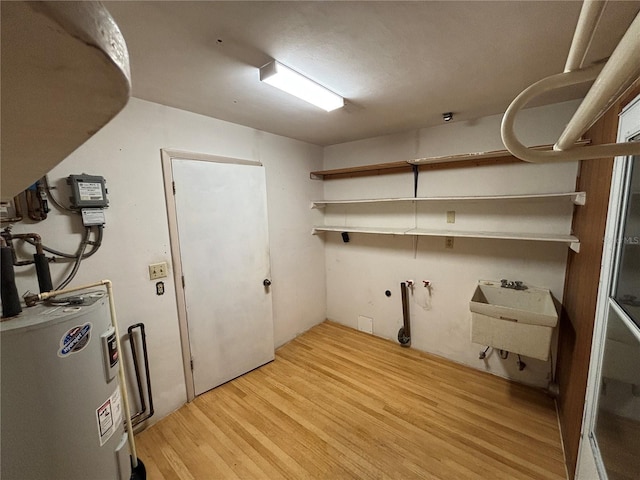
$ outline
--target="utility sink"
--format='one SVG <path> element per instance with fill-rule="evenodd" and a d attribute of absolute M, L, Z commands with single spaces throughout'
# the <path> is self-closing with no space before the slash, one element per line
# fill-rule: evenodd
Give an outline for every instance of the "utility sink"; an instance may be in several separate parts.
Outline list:
<path fill-rule="evenodd" d="M 549 289 L 529 287 L 523 290 L 502 287 L 499 281 L 480 280 L 470 302 L 472 321 L 471 337 L 472 342 L 543 360 L 548 360 L 552 331 L 558 321 L 558 315 Z"/>
<path fill-rule="evenodd" d="M 516 290 L 502 287 L 500 282 L 480 280 L 470 303 L 470 311 L 505 320 L 515 321 L 521 323 L 556 327 L 558 317 L 550 291 L 546 289 L 529 287 L 524 290 Z"/>

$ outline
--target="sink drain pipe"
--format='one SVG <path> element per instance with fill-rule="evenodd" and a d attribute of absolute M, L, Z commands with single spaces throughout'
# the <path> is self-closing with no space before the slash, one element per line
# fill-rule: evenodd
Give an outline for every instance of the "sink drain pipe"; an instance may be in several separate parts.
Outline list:
<path fill-rule="evenodd" d="M 401 327 L 398 333 L 398 340 L 401 346 L 406 347 L 410 347 L 411 338 L 410 333 L 410 318 L 408 296 L 408 288 L 406 282 L 401 282 L 400 287 L 401 285 L 402 308 L 403 310 L 403 327 Z"/>

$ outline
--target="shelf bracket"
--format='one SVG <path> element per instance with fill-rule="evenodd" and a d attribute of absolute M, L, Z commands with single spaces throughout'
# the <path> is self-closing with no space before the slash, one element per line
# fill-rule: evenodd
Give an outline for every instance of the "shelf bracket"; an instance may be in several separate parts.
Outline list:
<path fill-rule="evenodd" d="M 581 206 L 586 204 L 586 192 L 578 192 L 573 199 L 573 203 L 576 205 L 581 205 Z"/>
<path fill-rule="evenodd" d="M 577 253 L 581 252 L 580 251 L 580 242 L 571 242 L 569 245 L 570 249 Z"/>

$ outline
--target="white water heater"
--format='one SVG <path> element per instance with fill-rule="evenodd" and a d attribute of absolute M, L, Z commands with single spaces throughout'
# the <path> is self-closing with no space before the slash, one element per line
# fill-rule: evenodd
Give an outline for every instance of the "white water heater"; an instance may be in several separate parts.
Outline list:
<path fill-rule="evenodd" d="M 115 333 L 111 325 L 106 292 L 80 293 L 62 305 L 43 304 L 25 309 L 19 316 L 0 322 L 1 389 L 0 394 L 0 477 L 4 480 L 76 480 L 130 480 L 131 468 L 127 437 L 124 431 L 124 412 L 118 381 L 118 354 Z"/>

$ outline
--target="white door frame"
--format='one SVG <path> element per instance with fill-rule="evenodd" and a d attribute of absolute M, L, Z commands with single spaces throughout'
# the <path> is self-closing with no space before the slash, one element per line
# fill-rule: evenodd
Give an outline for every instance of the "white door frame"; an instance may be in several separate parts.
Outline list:
<path fill-rule="evenodd" d="M 163 148 L 161 150 L 165 197 L 168 221 L 171 253 L 178 314 L 178 318 L 182 355 L 187 397 L 187 401 L 191 402 L 195 397 L 195 388 L 191 364 L 191 354 L 184 287 L 183 282 L 183 271 L 181 259 L 176 207 L 174 197 L 174 183 L 172 168 L 172 159 L 196 160 L 209 162 L 259 166 L 264 166 L 261 162 L 233 158 L 214 155 Z"/>

